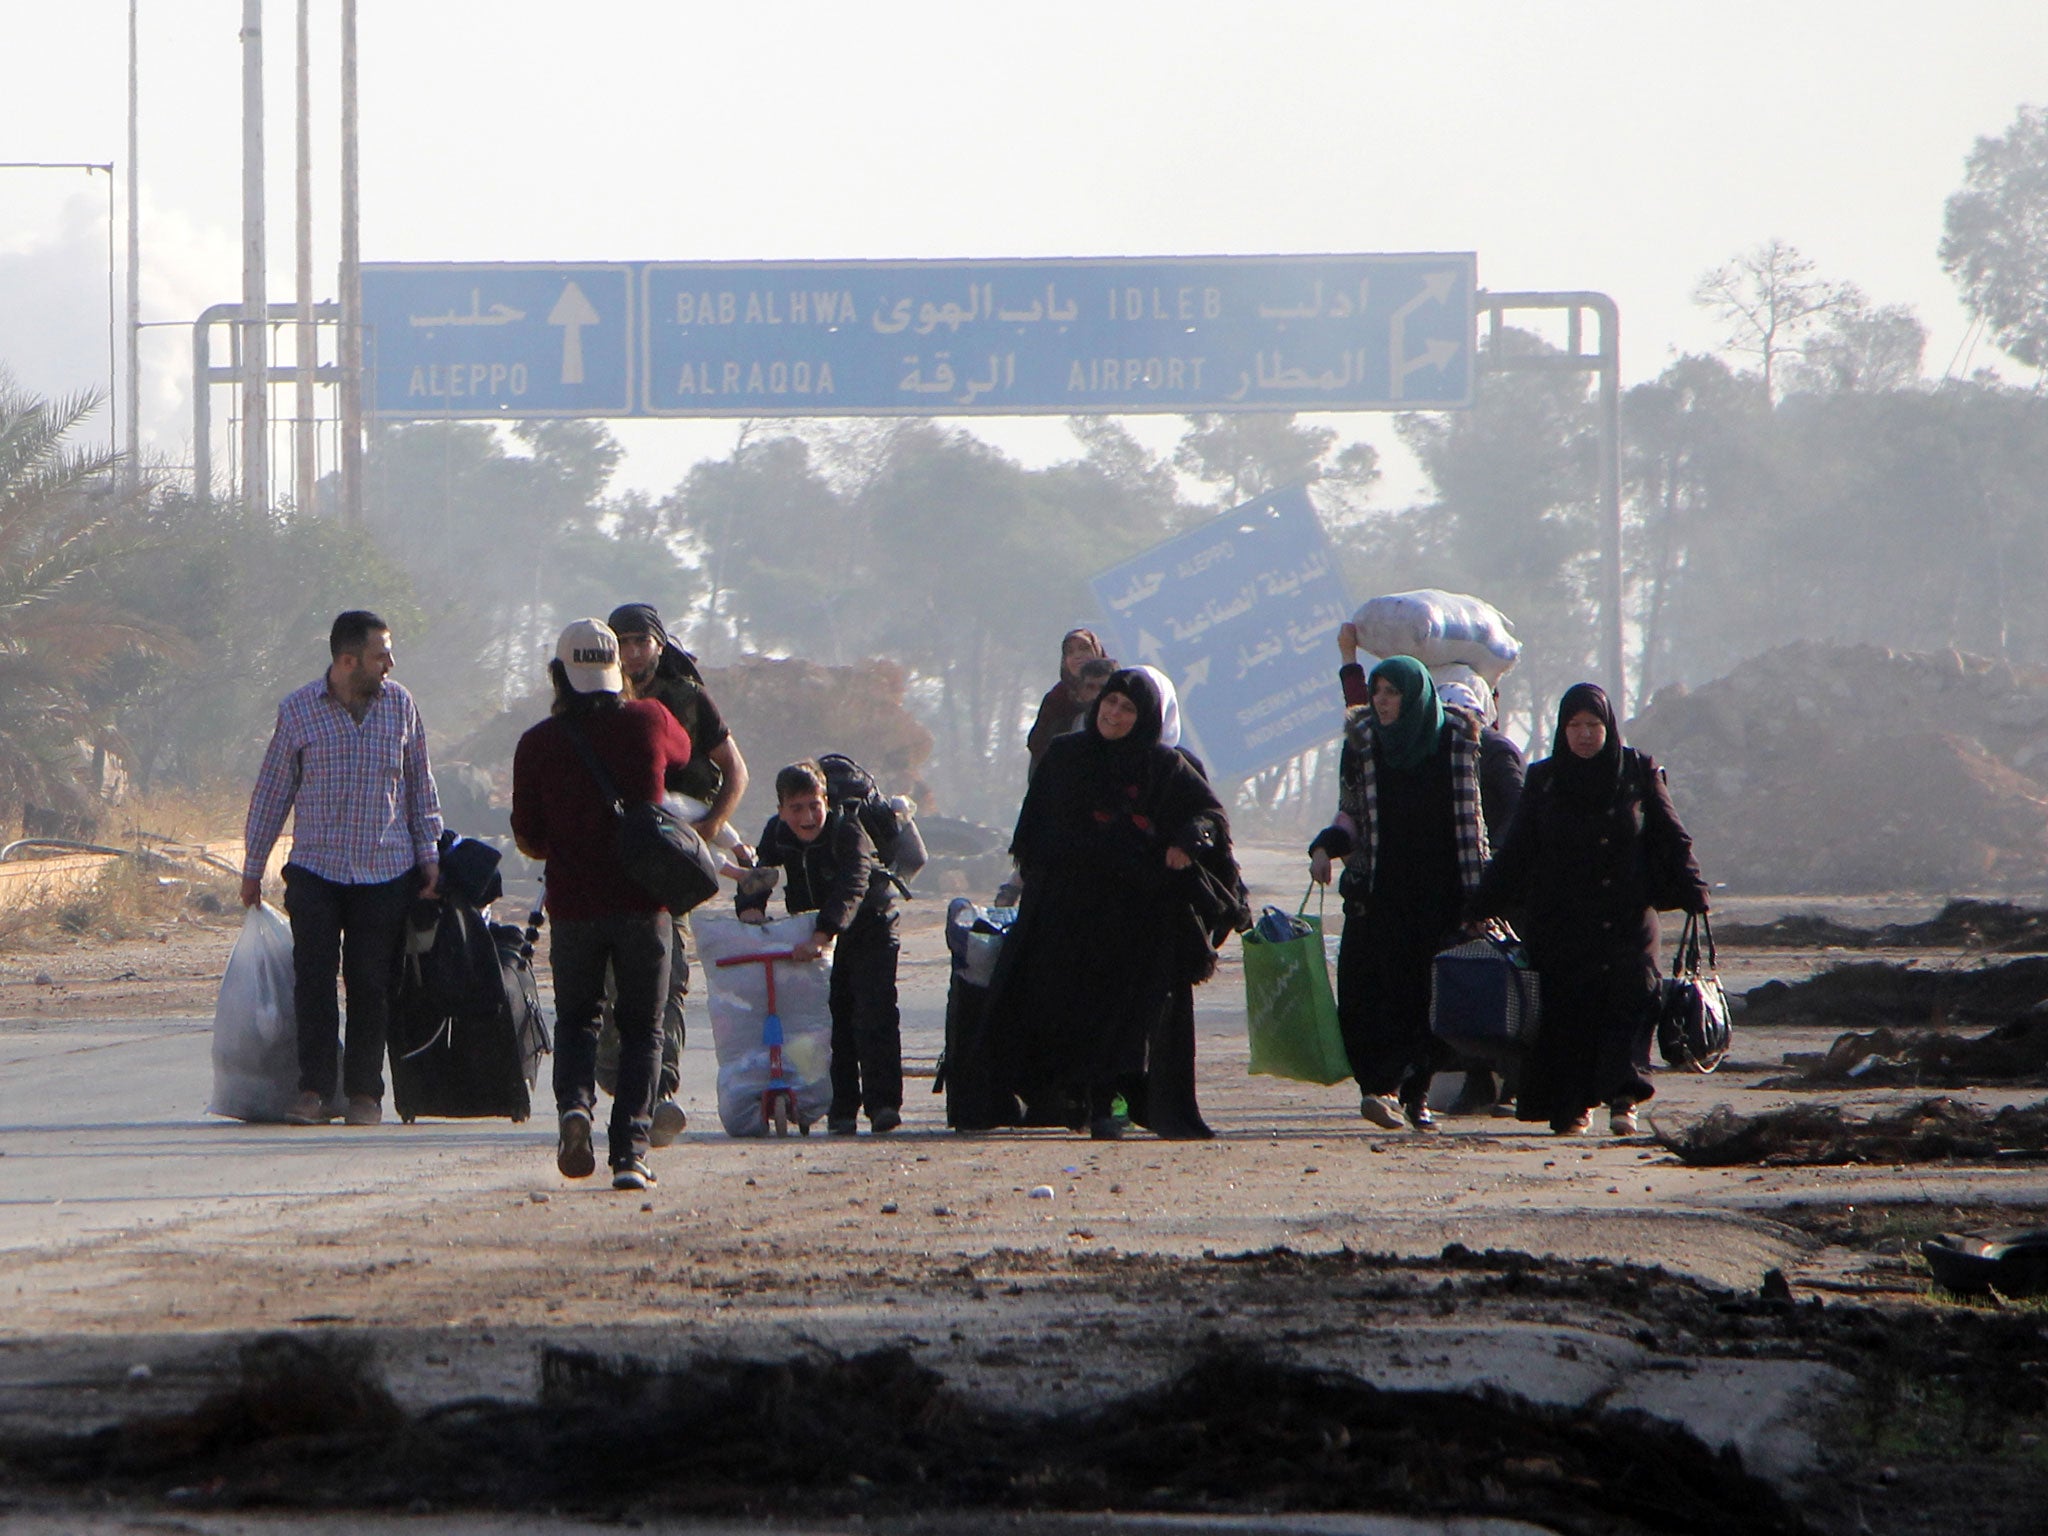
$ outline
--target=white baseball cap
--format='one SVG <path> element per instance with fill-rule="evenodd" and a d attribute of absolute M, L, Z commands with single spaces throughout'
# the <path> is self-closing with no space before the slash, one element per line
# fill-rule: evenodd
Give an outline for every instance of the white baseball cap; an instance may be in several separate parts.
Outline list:
<path fill-rule="evenodd" d="M 608 692 L 617 693 L 624 689 L 616 634 L 607 624 L 594 618 L 583 618 L 572 623 L 561 633 L 555 653 L 564 670 L 571 688 L 579 693 Z"/>

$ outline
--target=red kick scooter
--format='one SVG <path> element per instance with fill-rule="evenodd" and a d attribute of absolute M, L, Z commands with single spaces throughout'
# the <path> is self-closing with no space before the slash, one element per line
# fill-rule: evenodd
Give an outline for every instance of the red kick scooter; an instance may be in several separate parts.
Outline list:
<path fill-rule="evenodd" d="M 762 1093 L 762 1108 L 765 1121 L 776 1136 L 787 1136 L 792 1123 L 806 1137 L 810 1132 L 810 1123 L 800 1117 L 796 1100 L 796 1084 L 787 1073 L 783 1057 L 784 1035 L 776 1000 L 775 963 L 791 959 L 791 951 L 736 954 L 715 961 L 719 968 L 758 963 L 764 967 L 767 1008 L 762 1030 L 762 1042 L 769 1054 L 769 1081 Z"/>

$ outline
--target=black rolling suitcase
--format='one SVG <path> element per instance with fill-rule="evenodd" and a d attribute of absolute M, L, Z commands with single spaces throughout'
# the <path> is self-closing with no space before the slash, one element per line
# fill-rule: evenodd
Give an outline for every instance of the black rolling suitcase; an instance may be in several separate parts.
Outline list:
<path fill-rule="evenodd" d="M 932 1091 L 945 1093 L 948 1126 L 960 1132 L 1022 1124 L 1022 1110 L 1013 1094 L 996 1091 L 985 1027 L 991 980 L 1004 935 L 1015 915 L 1014 909 L 983 909 L 965 898 L 956 898 L 949 906 L 946 934 L 952 961 L 945 1020 L 945 1044 Z"/>
<path fill-rule="evenodd" d="M 552 1048 L 530 961 L 538 919 L 525 930 L 509 925 L 489 925 L 480 909 L 450 892 L 439 900 L 417 902 L 409 919 L 399 981 L 394 997 L 389 1035 L 393 1103 L 401 1119 L 409 1123 L 419 1117 L 527 1119 L 531 1111 L 531 1091 L 541 1055 Z"/>

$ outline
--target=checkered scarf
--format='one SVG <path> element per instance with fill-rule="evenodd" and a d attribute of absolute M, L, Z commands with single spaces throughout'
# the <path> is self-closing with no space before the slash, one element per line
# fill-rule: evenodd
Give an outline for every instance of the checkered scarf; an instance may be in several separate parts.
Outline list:
<path fill-rule="evenodd" d="M 1481 810 L 1479 764 L 1480 748 L 1477 716 L 1455 707 L 1446 707 L 1448 719 L 1440 743 L 1450 754 L 1453 813 L 1455 817 L 1460 884 L 1467 898 L 1476 891 L 1490 852 Z M 1339 806 L 1357 829 L 1352 850 L 1345 858 L 1347 868 L 1356 873 L 1358 890 L 1371 891 L 1378 836 L 1377 813 L 1377 771 L 1370 705 L 1347 709 L 1345 732 L 1351 771 L 1340 779 Z"/>

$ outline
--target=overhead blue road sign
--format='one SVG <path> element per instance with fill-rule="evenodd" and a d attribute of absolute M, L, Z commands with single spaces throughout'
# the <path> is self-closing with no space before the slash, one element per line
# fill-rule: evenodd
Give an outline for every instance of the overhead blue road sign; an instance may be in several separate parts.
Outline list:
<path fill-rule="evenodd" d="M 1315 746 L 1333 743 L 1341 732 L 1343 711 L 1334 635 L 1350 613 L 1337 558 L 1305 490 L 1297 485 L 1257 499 L 1091 579 L 1113 640 L 1111 654 L 1157 665 L 1174 681 L 1191 743 L 1218 780 L 1246 777 Z"/>
<path fill-rule="evenodd" d="M 642 276 L 642 411 L 654 415 L 945 415 L 1429 409 L 1467 405 L 1472 396 L 1476 258 L 1462 254 L 1100 259 L 646 264 Z"/>
<path fill-rule="evenodd" d="M 363 268 L 368 410 L 385 417 L 978 415 L 1443 409 L 1468 405 L 1473 395 L 1476 257 L 1453 254 L 927 261 L 555 264 L 370 264 Z"/>
<path fill-rule="evenodd" d="M 635 269 L 627 264 L 405 264 L 365 264 L 362 269 L 366 411 L 396 419 L 634 415 Z"/>

